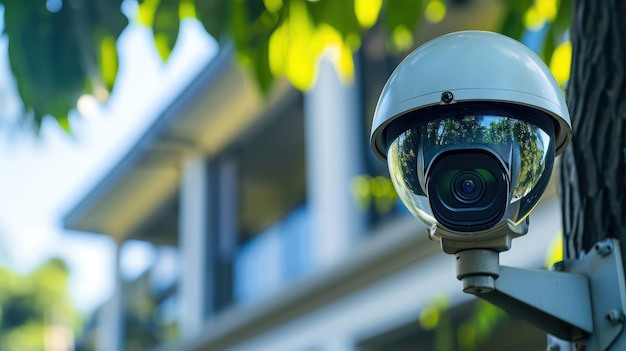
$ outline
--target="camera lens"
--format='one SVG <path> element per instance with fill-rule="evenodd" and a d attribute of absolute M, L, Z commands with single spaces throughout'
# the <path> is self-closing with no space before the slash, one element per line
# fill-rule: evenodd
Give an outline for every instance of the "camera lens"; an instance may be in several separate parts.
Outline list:
<path fill-rule="evenodd" d="M 468 196 L 474 194 L 476 189 L 476 185 L 474 181 L 471 179 L 466 179 L 462 182 L 461 187 L 461 191 L 464 195 Z"/>
<path fill-rule="evenodd" d="M 487 189 L 490 185 L 493 187 L 494 177 L 487 169 L 482 168 L 478 169 L 467 169 L 463 170 L 455 169 L 446 171 L 439 181 L 436 194 L 441 202 L 447 207 L 452 208 L 471 206 L 480 206 L 484 202 Z M 489 195 L 493 195 L 491 191 Z"/>
<path fill-rule="evenodd" d="M 457 150 L 442 154 L 434 160 L 429 172 L 427 184 L 428 196 L 433 214 L 439 223 L 450 229 L 463 232 L 479 231 L 489 228 L 499 221 L 505 210 L 508 194 L 508 177 L 499 159 L 485 150 L 479 149 L 461 150 Z"/>
<path fill-rule="evenodd" d="M 484 194 L 485 186 L 485 181 L 476 170 L 468 170 L 466 171 L 458 171 L 453 177 L 451 187 L 451 194 L 459 201 L 467 203 L 472 203 L 480 200 Z"/>

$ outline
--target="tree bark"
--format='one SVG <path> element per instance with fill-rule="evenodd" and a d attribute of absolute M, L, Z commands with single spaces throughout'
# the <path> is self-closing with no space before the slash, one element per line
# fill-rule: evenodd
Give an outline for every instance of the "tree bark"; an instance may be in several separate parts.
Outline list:
<path fill-rule="evenodd" d="M 572 68 L 567 94 L 573 129 L 573 142 L 563 155 L 561 161 L 561 183 L 564 235 L 564 253 L 566 258 L 577 258 L 584 251 L 588 251 L 595 242 L 610 237 L 620 239 L 622 252 L 626 249 L 626 137 L 625 129 L 626 107 L 626 0 L 576 0 L 574 10 L 571 37 L 573 47 Z"/>

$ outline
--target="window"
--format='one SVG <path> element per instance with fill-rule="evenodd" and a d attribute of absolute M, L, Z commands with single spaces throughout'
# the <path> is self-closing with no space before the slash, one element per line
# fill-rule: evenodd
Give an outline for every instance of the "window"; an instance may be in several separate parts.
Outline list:
<path fill-rule="evenodd" d="M 235 304 L 253 302 L 281 289 L 291 282 L 305 276 L 313 268 L 309 212 L 306 203 L 304 120 L 301 96 L 298 92 L 298 97 L 281 106 L 268 109 L 266 121 L 255 128 L 253 132 L 232 148 L 231 155 L 236 160 L 237 194 L 231 194 L 238 199 L 234 229 L 235 247 L 232 257 L 232 299 Z"/>

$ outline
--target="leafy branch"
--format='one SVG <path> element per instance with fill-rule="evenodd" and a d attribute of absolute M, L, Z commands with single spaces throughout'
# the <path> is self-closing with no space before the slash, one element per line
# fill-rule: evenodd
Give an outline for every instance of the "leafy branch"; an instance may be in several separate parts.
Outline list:
<path fill-rule="evenodd" d="M 350 82 L 354 74 L 353 53 L 360 48 L 363 33 L 379 23 L 387 33 L 390 51 L 402 53 L 413 47 L 414 34 L 423 17 L 434 23 L 445 18 L 447 7 L 463 2 L 456 0 L 233 0 L 76 0 L 38 1 L 0 0 L 0 6 L 4 7 L 4 35 L 8 36 L 9 60 L 24 107 L 24 119 L 32 121 L 36 131 L 46 116 L 54 117 L 61 127 L 70 131 L 68 115 L 82 95 L 89 94 L 104 102 L 114 87 L 118 70 L 117 40 L 129 21 L 121 11 L 122 1 L 136 2 L 139 8 L 136 21 L 152 28 L 155 47 L 163 60 L 167 60 L 176 45 L 182 19 L 194 18 L 201 22 L 208 33 L 216 39 L 233 41 L 238 62 L 253 74 L 261 91 L 268 92 L 276 77 L 286 77 L 294 87 L 305 90 L 315 82 L 317 60 L 324 53 L 332 61 L 343 81 Z M 527 28 L 547 26 L 542 54 L 549 63 L 571 22 L 572 0 L 500 0 L 504 14 L 498 31 L 519 39 Z M 563 67 L 562 60 L 569 60 L 572 51 L 562 50 L 554 66 Z"/>

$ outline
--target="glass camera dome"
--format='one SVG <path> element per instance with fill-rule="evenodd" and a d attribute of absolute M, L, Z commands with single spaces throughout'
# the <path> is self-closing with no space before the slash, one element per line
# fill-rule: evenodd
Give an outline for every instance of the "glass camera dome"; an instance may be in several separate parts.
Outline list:
<path fill-rule="evenodd" d="M 552 171 L 555 149 L 553 140 L 554 126 L 543 112 L 526 107 L 507 104 L 497 105 L 476 103 L 461 107 L 428 109 L 408 114 L 388 128 L 386 138 L 389 143 L 387 157 L 391 178 L 404 205 L 432 231 L 440 224 L 448 231 L 463 233 L 476 233 L 508 223 L 516 226 L 524 220 L 536 205 L 548 182 Z"/>

